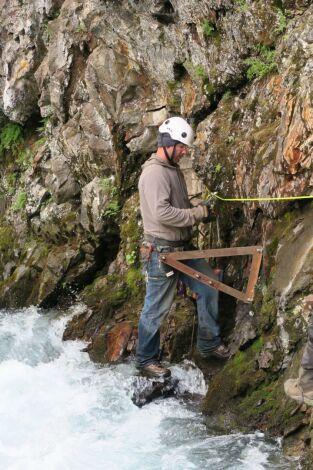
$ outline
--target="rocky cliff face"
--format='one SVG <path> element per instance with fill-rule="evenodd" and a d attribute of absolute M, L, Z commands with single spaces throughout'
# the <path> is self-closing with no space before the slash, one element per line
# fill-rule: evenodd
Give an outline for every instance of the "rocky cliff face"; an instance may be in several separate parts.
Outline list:
<path fill-rule="evenodd" d="M 50 306 L 69 296 L 83 298 L 87 309 L 68 325 L 65 336 L 90 338 L 90 354 L 96 360 L 110 360 L 133 350 L 144 288 L 138 255 L 141 226 L 136 185 L 141 164 L 154 149 L 157 127 L 168 115 L 180 114 L 189 118 L 196 130 L 196 149 L 185 168 L 191 193 L 214 191 L 225 197 L 301 196 L 312 193 L 313 8 L 310 1 L 214 0 L 78 1 L 46 0 L 5 2 L 0 0 L 1 11 L 0 102 L 0 169 L 0 307 L 13 307 L 34 304 Z M 294 435 L 305 449 L 310 449 L 309 410 L 299 409 L 282 394 L 282 382 L 295 373 L 306 335 L 308 318 L 303 307 L 303 298 L 313 291 L 312 263 L 313 259 L 313 206 L 309 199 L 295 202 L 217 203 L 218 222 L 207 230 L 204 226 L 204 247 L 263 244 L 264 259 L 255 302 L 247 307 L 220 296 L 226 335 L 232 346 L 234 358 L 213 378 L 204 411 L 220 422 L 246 428 L 246 423 L 285 434 L 290 445 Z M 179 299 L 173 309 L 176 313 L 167 343 L 168 352 L 175 360 L 188 352 L 192 327 L 192 306 L 184 299 Z M 238 288 L 244 288 L 246 259 L 223 261 L 226 282 Z"/>

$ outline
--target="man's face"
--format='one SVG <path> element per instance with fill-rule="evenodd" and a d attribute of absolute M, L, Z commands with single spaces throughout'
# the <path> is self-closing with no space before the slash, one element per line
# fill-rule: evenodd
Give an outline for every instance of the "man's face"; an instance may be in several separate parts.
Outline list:
<path fill-rule="evenodd" d="M 174 159 L 173 159 L 175 163 L 179 163 L 179 162 L 183 156 L 187 153 L 188 149 L 189 148 L 185 145 L 181 143 L 178 143 L 175 148 L 175 152 Z M 171 147 L 171 152 L 170 156 L 172 154 L 174 147 Z"/>

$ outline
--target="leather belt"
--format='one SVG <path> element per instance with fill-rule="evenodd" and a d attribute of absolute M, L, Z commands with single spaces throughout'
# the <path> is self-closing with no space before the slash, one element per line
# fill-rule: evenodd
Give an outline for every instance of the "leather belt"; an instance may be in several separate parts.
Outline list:
<path fill-rule="evenodd" d="M 165 247 L 179 248 L 183 248 L 187 246 L 188 245 L 188 241 L 179 241 L 167 240 L 156 237 L 154 237 L 150 235 L 144 235 L 144 241 L 152 244 L 153 245 Z"/>

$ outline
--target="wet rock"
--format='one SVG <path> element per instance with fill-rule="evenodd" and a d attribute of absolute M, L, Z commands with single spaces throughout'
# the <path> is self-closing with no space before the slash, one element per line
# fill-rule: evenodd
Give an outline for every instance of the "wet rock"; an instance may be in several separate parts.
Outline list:
<path fill-rule="evenodd" d="M 175 395 L 176 388 L 178 384 L 178 380 L 173 378 L 165 379 L 150 379 L 143 377 L 138 376 L 134 378 L 133 383 L 132 381 L 133 393 L 131 399 L 136 406 L 141 407 L 147 404 L 153 400 L 159 398 L 166 398 Z"/>
<path fill-rule="evenodd" d="M 4 280 L 11 276 L 11 275 L 14 271 L 16 267 L 16 263 L 12 261 L 10 262 L 8 262 L 4 267 L 3 273 L 2 275 Z"/>
<path fill-rule="evenodd" d="M 105 357 L 108 362 L 112 363 L 116 362 L 121 359 L 127 347 L 130 338 L 132 334 L 133 328 L 130 322 L 123 322 L 116 325 L 106 333 L 106 350 Z"/>
<path fill-rule="evenodd" d="M 256 320 L 252 311 L 251 310 L 251 306 L 246 304 L 239 304 L 236 315 L 236 321 L 235 328 L 232 334 L 231 348 L 231 352 L 234 353 L 237 348 L 244 349 L 248 347 L 258 335 L 257 330 L 257 325 Z"/>
<path fill-rule="evenodd" d="M 291 219 L 287 227 L 285 227 L 286 238 L 281 240 L 281 248 L 278 252 L 276 258 L 276 268 L 273 279 L 273 285 L 276 295 L 280 296 L 282 302 L 287 302 L 289 297 L 293 295 L 295 292 L 307 289 L 312 282 L 312 270 L 311 268 L 313 260 L 313 211 L 309 207 L 303 214 L 302 218 Z M 288 260 L 288 269 L 286 269 L 286 260 Z"/>

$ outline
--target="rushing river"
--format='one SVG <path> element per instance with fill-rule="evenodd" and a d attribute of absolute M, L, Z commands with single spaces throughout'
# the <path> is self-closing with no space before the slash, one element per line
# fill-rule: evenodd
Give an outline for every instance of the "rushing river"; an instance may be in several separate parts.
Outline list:
<path fill-rule="evenodd" d="M 297 469 L 299 464 L 283 458 L 278 441 L 268 440 L 260 433 L 248 434 L 216 435 L 207 432 L 201 414 L 185 402 L 174 398 L 156 401 L 142 408 L 136 407 L 131 400 L 131 385 L 134 372 L 133 366 L 124 364 L 114 367 L 99 367 L 90 361 L 88 354 L 82 351 L 84 344 L 80 342 L 62 342 L 61 338 L 68 317 L 56 312 L 40 313 L 35 307 L 12 312 L 0 311 L 0 470 L 141 470 L 236 469 L 240 470 L 277 469 Z M 186 372 L 177 365 L 171 372 L 181 379 L 181 386 L 193 393 L 205 393 L 205 386 L 200 371 L 190 368 Z M 80 305 L 73 307 L 72 314 L 79 309 Z"/>

